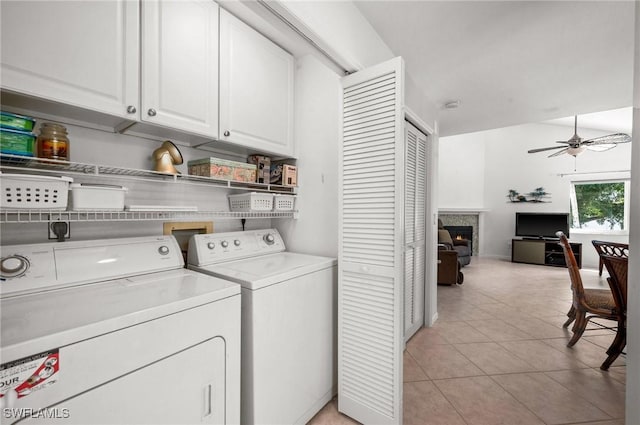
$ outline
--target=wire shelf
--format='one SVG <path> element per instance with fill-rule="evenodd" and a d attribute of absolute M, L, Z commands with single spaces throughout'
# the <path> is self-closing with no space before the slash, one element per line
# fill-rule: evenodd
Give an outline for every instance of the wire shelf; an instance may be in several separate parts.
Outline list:
<path fill-rule="evenodd" d="M 298 187 L 292 187 L 268 184 L 238 182 L 199 176 L 163 173 L 154 171 L 44 159 L 5 154 L 0 154 L 0 170 L 45 175 L 68 175 L 99 176 L 137 181 L 143 181 L 173 184 L 173 183 L 208 186 L 218 188 L 234 189 L 258 192 L 295 195 Z M 124 221 L 184 220 L 196 217 L 210 217 L 218 219 L 298 218 L 298 211 L 266 211 L 244 212 L 216 211 L 76 211 L 57 210 L 0 209 L 0 223 L 29 223 L 62 221 L 77 222 Z"/>
<path fill-rule="evenodd" d="M 231 219 L 284 218 L 297 218 L 297 211 L 281 211 L 247 212 L 212 211 L 185 212 L 161 211 L 67 211 L 45 210 L 5 210 L 0 210 L 0 223 L 30 223 L 64 221 L 75 222 L 120 221 L 141 221 L 184 220 L 196 217 L 213 217 L 217 219 Z"/>
<path fill-rule="evenodd" d="M 179 174 L 172 174 L 146 170 L 80 163 L 46 159 L 25 157 L 17 155 L 0 154 L 0 170 L 46 174 L 83 175 L 100 176 L 130 180 L 147 181 L 165 183 L 177 183 L 209 186 L 221 188 L 295 195 L 297 192 L 297 187 L 286 186 L 271 184 L 239 182 L 208 177 Z"/>

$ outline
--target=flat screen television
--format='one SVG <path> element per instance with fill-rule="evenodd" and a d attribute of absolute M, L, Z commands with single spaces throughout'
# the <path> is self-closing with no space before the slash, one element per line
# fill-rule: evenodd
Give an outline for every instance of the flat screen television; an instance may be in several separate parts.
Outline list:
<path fill-rule="evenodd" d="M 556 232 L 561 230 L 568 238 L 570 228 L 569 213 L 543 213 L 521 212 L 516 212 L 515 234 L 519 237 L 529 238 L 550 239 L 557 239 Z"/>

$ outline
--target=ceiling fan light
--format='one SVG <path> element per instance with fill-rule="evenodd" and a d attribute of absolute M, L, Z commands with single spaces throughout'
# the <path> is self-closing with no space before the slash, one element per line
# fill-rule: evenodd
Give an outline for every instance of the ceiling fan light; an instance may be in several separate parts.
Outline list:
<path fill-rule="evenodd" d="M 567 150 L 567 154 L 571 155 L 575 157 L 580 154 L 586 150 L 586 148 L 585 146 L 582 146 L 578 147 L 569 147 Z"/>

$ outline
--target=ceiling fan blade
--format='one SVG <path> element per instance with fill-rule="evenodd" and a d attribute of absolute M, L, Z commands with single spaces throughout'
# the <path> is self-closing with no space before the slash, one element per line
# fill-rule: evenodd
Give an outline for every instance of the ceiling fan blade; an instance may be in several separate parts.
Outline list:
<path fill-rule="evenodd" d="M 609 144 L 603 144 L 587 145 L 587 149 L 591 150 L 592 151 L 601 152 L 609 150 L 617 146 L 617 144 L 613 143 Z"/>
<path fill-rule="evenodd" d="M 628 134 L 622 133 L 617 133 L 599 137 L 598 137 L 584 141 L 582 144 L 590 145 L 611 144 L 623 143 L 627 143 L 631 142 L 631 138 Z"/>
<path fill-rule="evenodd" d="M 554 146 L 556 147 L 552 147 L 540 148 L 528 150 L 528 153 L 534 153 L 551 150 L 558 149 L 563 149 L 563 147 L 559 146 Z M 565 147 L 564 149 L 566 149 Z"/>
<path fill-rule="evenodd" d="M 561 155 L 565 153 L 569 150 L 569 148 L 565 148 L 548 156 L 549 158 Z"/>
<path fill-rule="evenodd" d="M 556 143 L 566 144 L 570 144 L 572 142 L 568 141 L 556 141 Z"/>

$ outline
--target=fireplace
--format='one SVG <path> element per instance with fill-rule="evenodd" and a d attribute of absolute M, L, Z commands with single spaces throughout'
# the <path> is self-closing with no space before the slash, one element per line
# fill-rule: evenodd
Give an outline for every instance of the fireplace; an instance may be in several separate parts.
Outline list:
<path fill-rule="evenodd" d="M 469 240 L 469 245 L 473 254 L 473 226 L 449 225 L 445 225 L 444 228 L 449 231 L 450 235 L 451 235 L 452 239 L 465 239 Z"/>
<path fill-rule="evenodd" d="M 439 218 L 442 222 L 445 228 L 449 229 L 453 239 L 457 236 L 470 240 L 473 255 L 480 254 L 481 243 L 480 242 L 483 236 L 483 231 L 484 213 L 489 210 L 464 208 L 458 209 L 443 209 L 439 210 Z M 462 230 L 459 233 L 458 229 Z"/>

